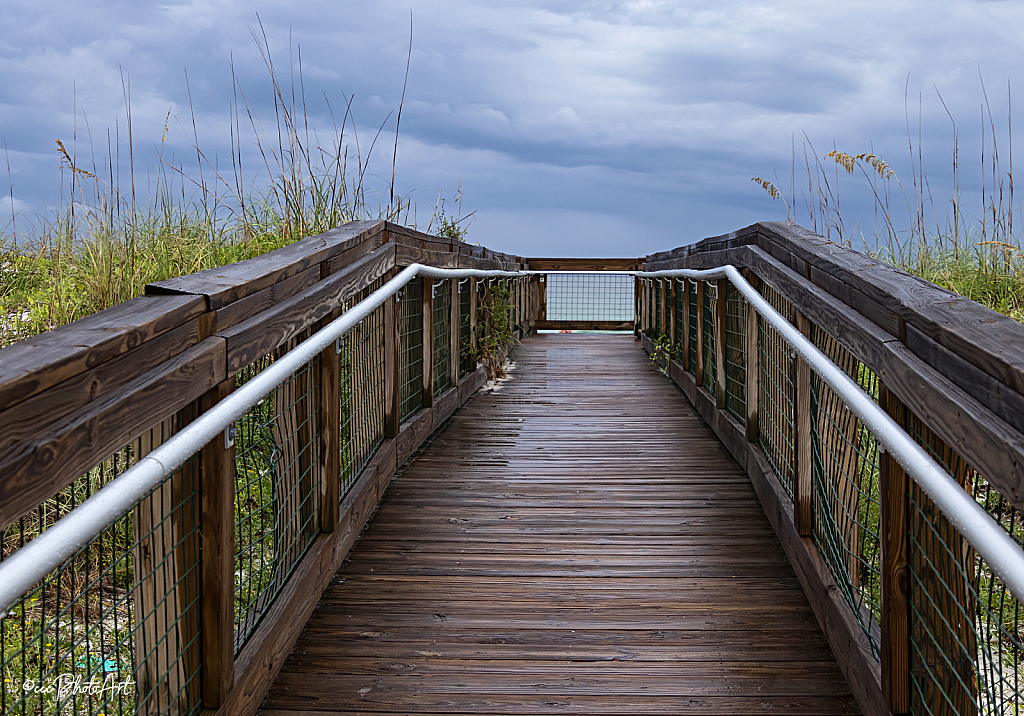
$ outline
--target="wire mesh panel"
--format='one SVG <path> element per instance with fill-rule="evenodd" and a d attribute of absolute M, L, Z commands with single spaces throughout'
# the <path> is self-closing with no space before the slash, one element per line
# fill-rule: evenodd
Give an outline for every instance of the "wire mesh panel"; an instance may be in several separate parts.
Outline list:
<path fill-rule="evenodd" d="M 200 710 L 200 539 L 201 507 L 199 458 L 195 455 L 181 467 L 12 606 L 0 621 L 0 666 L 4 678 L 0 686 L 0 713 L 25 715 L 68 713 L 92 716 L 146 714 L 197 714 Z M 195 416 L 194 406 L 161 423 L 3 531 L 3 559 L 11 555 L 167 439 Z"/>
<path fill-rule="evenodd" d="M 595 272 L 591 273 L 548 274 L 546 282 L 546 313 L 548 321 L 591 321 L 632 322 L 634 318 L 634 280 L 631 275 Z"/>
<path fill-rule="evenodd" d="M 251 636 L 272 605 L 287 580 L 318 534 L 320 504 L 317 474 L 319 462 L 320 359 L 318 355 L 236 421 L 235 562 L 235 648 L 236 654 Z M 235 384 L 244 383 L 273 361 L 271 356 L 239 372 Z M 310 335 L 310 330 L 289 341 L 288 347 L 293 347 Z"/>
<path fill-rule="evenodd" d="M 451 298 L 450 281 L 444 280 L 434 283 L 433 314 L 433 395 L 438 396 L 451 386 L 450 371 L 449 365 L 451 348 L 450 324 L 451 320 Z"/>
<path fill-rule="evenodd" d="M 793 359 L 787 344 L 778 332 L 760 316 L 758 316 L 759 378 L 759 445 L 790 498 L 794 490 L 794 437 L 793 414 L 794 393 L 793 378 Z M 759 291 L 766 300 L 788 320 L 793 321 L 793 312 L 791 305 L 776 291 L 763 281 L 759 279 Z"/>
<path fill-rule="evenodd" d="M 879 522 L 879 454 L 874 437 L 831 388 L 820 380 L 817 374 L 811 374 L 812 469 L 814 514 L 814 540 L 837 584 L 869 640 L 873 655 L 879 659 L 881 597 Z M 878 389 L 876 376 L 833 338 L 813 324 L 810 337 L 817 347 L 877 401 Z"/>
<path fill-rule="evenodd" d="M 663 282 L 660 278 L 653 281 L 653 306 L 654 308 L 653 313 L 654 319 L 653 334 L 656 338 L 661 336 L 664 332 L 664 322 L 662 314 L 662 302 Z"/>
<path fill-rule="evenodd" d="M 473 372 L 476 368 L 476 361 L 472 350 L 470 324 L 471 301 L 470 284 L 469 279 L 459 280 L 458 286 L 459 294 L 459 353 L 460 367 L 459 374 L 461 378 Z"/>
<path fill-rule="evenodd" d="M 717 362 L 714 324 L 715 306 L 717 298 L 717 287 L 714 283 L 706 282 L 704 289 L 703 338 L 703 387 L 708 391 L 714 394 L 717 377 Z"/>
<path fill-rule="evenodd" d="M 400 420 L 404 420 L 422 408 L 424 402 L 422 389 L 424 348 L 422 315 L 423 309 L 423 277 L 416 277 L 402 289 L 399 307 L 399 384 Z"/>
<path fill-rule="evenodd" d="M 340 416 L 341 482 L 340 497 L 344 497 L 383 441 L 385 404 L 384 386 L 385 348 L 384 306 L 379 306 L 344 336 L 340 364 Z M 358 296 L 355 302 L 377 289 L 383 280 L 379 279 Z"/>
<path fill-rule="evenodd" d="M 742 423 L 746 420 L 746 302 L 740 292 L 729 282 L 726 286 L 726 311 L 725 334 L 726 344 L 725 363 L 726 379 L 725 383 L 726 393 L 726 409 Z"/>
<path fill-rule="evenodd" d="M 1024 610 L 987 563 L 968 544 L 917 485 L 908 480 L 907 569 L 908 574 L 911 708 L 913 714 L 1024 714 Z M 1024 525 L 1021 514 L 909 410 L 904 409 L 904 427 L 954 479 L 970 493 L 1019 545 L 1024 546 Z"/>
<path fill-rule="evenodd" d="M 696 348 L 698 327 L 697 322 L 697 304 L 698 294 L 696 281 L 689 281 L 690 290 L 689 293 L 689 331 L 690 359 L 687 368 L 691 374 L 696 374 Z"/>
<path fill-rule="evenodd" d="M 675 324 L 675 333 L 673 337 L 675 348 L 675 359 L 681 361 L 683 357 L 683 339 L 688 326 L 684 326 L 683 315 L 684 302 L 689 298 L 685 291 L 686 285 L 685 281 L 678 279 L 673 279 L 676 283 L 675 300 L 670 310 L 674 311 Z"/>

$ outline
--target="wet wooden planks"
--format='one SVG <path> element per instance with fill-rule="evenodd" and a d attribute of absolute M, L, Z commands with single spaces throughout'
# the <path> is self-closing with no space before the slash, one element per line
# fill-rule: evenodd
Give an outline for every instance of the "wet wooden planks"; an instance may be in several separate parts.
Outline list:
<path fill-rule="evenodd" d="M 262 707 L 263 716 L 353 714 L 512 714 L 565 713 L 614 714 L 851 714 L 857 709 L 748 481 L 672 383 L 652 370 L 631 336 L 545 334 L 529 337 L 517 351 L 511 380 L 476 396 L 392 483 L 373 521 L 330 586 Z"/>

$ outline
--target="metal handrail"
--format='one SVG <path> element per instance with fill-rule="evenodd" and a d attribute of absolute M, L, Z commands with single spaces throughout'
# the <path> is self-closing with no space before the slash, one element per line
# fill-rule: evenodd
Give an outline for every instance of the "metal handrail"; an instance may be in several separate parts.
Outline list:
<path fill-rule="evenodd" d="M 310 360 L 345 334 L 417 276 L 458 279 L 473 278 L 523 277 L 537 272 L 467 269 L 443 269 L 412 263 L 385 284 L 219 402 L 126 471 L 115 478 L 37 537 L 0 563 L 0 614 L 4 614 L 19 598 L 111 524 L 212 440 L 229 428 L 235 421 Z"/>
<path fill-rule="evenodd" d="M 794 326 L 773 308 L 742 276 L 734 266 L 728 265 L 713 269 L 679 269 L 650 272 L 635 272 L 636 276 L 645 278 L 672 277 L 704 280 L 728 278 L 759 314 L 779 332 L 796 352 L 845 403 L 875 437 L 880 452 L 888 452 L 924 491 L 971 546 L 984 557 L 990 567 L 1003 581 L 1018 600 L 1024 601 L 1024 549 L 909 435 L 853 380 L 837 366 Z"/>

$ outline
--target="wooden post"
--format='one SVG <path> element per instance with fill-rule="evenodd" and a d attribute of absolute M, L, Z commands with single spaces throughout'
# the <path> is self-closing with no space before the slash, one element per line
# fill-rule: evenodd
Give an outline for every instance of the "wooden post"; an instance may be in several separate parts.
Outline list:
<path fill-rule="evenodd" d="M 135 612 L 136 628 L 134 632 L 138 703 L 139 714 L 186 713 L 200 697 L 198 685 L 189 681 L 190 674 L 201 664 L 196 636 L 200 628 L 200 615 L 194 605 L 199 601 L 200 580 L 199 525 L 201 509 L 199 466 L 190 460 L 143 499 L 132 511 L 133 533 L 137 541 L 132 562 L 135 586 L 131 596 Z M 158 447 L 193 417 L 182 410 L 142 434 L 136 443 L 136 458 L 140 459 Z"/>
<path fill-rule="evenodd" d="M 642 280 L 638 277 L 634 276 L 634 336 L 639 338 L 642 333 L 642 321 L 643 312 L 642 307 L 643 287 Z"/>
<path fill-rule="evenodd" d="M 920 677 L 914 689 L 922 711 L 939 716 L 974 716 L 978 714 L 979 674 L 976 620 L 980 611 L 973 585 L 977 580 L 975 551 L 917 484 L 908 481 L 913 502 L 907 506 L 907 599 L 914 613 L 908 619 L 909 641 L 920 647 L 914 659 L 914 672 Z M 951 476 L 969 494 L 973 493 L 974 470 L 925 424 L 907 414 L 914 425 L 911 431 L 920 443 L 928 445 L 940 463 L 950 466 Z"/>
<path fill-rule="evenodd" d="M 745 394 L 746 398 L 745 429 L 747 440 L 752 443 L 758 443 L 760 435 L 759 414 L 759 394 L 760 360 L 758 325 L 758 313 L 748 301 L 746 307 L 746 357 L 745 361 L 746 373 L 746 387 Z M 751 285 L 756 286 L 756 277 L 750 269 L 744 269 L 744 276 Z"/>
<path fill-rule="evenodd" d="M 470 336 L 470 348 L 475 360 L 479 350 L 478 329 L 478 308 L 477 279 L 471 278 L 468 285 L 468 289 L 470 293 L 470 312 L 469 316 Z"/>
<path fill-rule="evenodd" d="M 459 347 L 460 321 L 460 309 L 461 303 L 458 289 L 459 279 L 449 279 L 450 306 L 449 321 L 449 387 L 457 387 L 459 383 L 459 374 L 461 357 Z"/>
<path fill-rule="evenodd" d="M 682 288 L 684 295 L 682 315 L 682 357 L 683 367 L 685 371 L 689 370 L 691 351 L 695 351 L 695 346 L 691 345 L 689 328 L 690 324 L 690 303 L 691 279 L 683 279 Z"/>
<path fill-rule="evenodd" d="M 321 391 L 319 419 L 320 465 L 320 476 L 321 516 L 320 531 L 324 533 L 333 533 L 339 519 L 340 487 L 340 428 L 341 415 L 340 394 L 340 359 L 336 341 L 322 351 L 320 357 L 320 377 Z M 336 319 L 342 314 L 342 309 L 337 308 L 328 316 L 327 323 Z M 344 343 L 344 337 L 338 340 Z"/>
<path fill-rule="evenodd" d="M 795 525 L 798 533 L 803 536 L 812 535 L 814 530 L 812 483 L 811 389 L 811 369 L 799 355 L 793 355 L 793 374 L 794 394 L 792 423 L 794 428 L 794 511 Z M 796 326 L 805 337 L 810 335 L 810 320 L 799 311 L 795 311 Z"/>
<path fill-rule="evenodd" d="M 704 339 L 703 335 L 704 311 L 704 303 L 705 281 L 696 281 L 697 290 L 696 301 L 696 342 L 695 381 L 698 387 L 702 387 L 704 380 Z"/>
<path fill-rule="evenodd" d="M 399 388 L 400 383 L 399 366 L 399 349 L 398 302 L 397 295 L 386 300 L 384 304 L 385 363 L 384 367 L 385 379 L 385 393 L 384 438 L 390 438 L 398 437 L 400 424 L 400 411 Z"/>
<path fill-rule="evenodd" d="M 910 712 L 908 617 L 906 560 L 907 516 L 907 477 L 900 464 L 887 453 L 880 458 L 880 533 L 882 562 L 881 569 L 881 662 L 883 695 L 891 714 L 906 714 Z M 879 404 L 900 426 L 904 424 L 903 403 L 879 380 Z"/>
<path fill-rule="evenodd" d="M 667 296 L 666 283 L 670 281 L 669 279 L 659 279 L 660 285 L 659 295 L 660 305 L 659 304 L 660 320 L 659 325 L 657 330 L 659 334 L 656 338 L 659 338 L 667 333 L 668 320 L 667 313 Z"/>
<path fill-rule="evenodd" d="M 538 310 L 538 320 L 543 321 L 547 320 L 546 292 L 548 275 L 543 275 L 539 277 L 539 286 L 538 297 L 539 301 Z"/>
<path fill-rule="evenodd" d="M 433 406 L 433 381 L 434 369 L 433 360 L 434 356 L 433 345 L 433 308 L 434 304 L 433 295 L 434 279 L 423 277 L 422 282 L 422 370 L 421 374 L 422 406 L 426 408 Z"/>
<path fill-rule="evenodd" d="M 669 284 L 668 295 L 666 299 L 666 304 L 669 310 L 668 319 L 666 322 L 667 327 L 670 351 L 670 360 L 675 359 L 677 352 L 677 343 L 676 339 L 677 329 L 677 280 L 674 278 L 669 278 Z"/>
<path fill-rule="evenodd" d="M 727 306 L 726 293 L 729 279 L 721 278 L 716 281 L 716 302 L 713 317 L 713 325 L 715 346 L 716 370 L 716 384 L 715 389 L 716 401 L 718 409 L 724 409 L 726 404 L 726 357 L 727 349 L 726 328 Z"/>
<path fill-rule="evenodd" d="M 201 493 L 202 519 L 202 602 L 202 703 L 204 708 L 215 709 L 222 705 L 234 682 L 234 539 L 235 447 L 221 434 L 201 449 L 202 477 Z M 235 387 L 235 377 L 231 377 L 202 396 L 202 409 L 206 411 L 228 396 Z"/>

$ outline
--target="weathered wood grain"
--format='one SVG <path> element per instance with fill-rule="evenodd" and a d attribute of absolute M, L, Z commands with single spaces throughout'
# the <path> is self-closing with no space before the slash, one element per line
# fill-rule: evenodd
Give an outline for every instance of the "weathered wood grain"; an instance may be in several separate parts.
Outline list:
<path fill-rule="evenodd" d="M 750 712 L 855 713 L 855 706 L 744 474 L 671 384 L 649 369 L 632 336 L 543 334 L 524 338 L 510 381 L 476 395 L 403 469 L 386 493 L 376 516 L 325 594 L 263 706 L 263 714 L 378 711 L 401 713 L 746 713 Z"/>
<path fill-rule="evenodd" d="M 304 270 L 269 287 L 233 302 L 215 311 L 216 321 L 216 330 L 222 331 L 273 307 L 319 281 L 321 277 L 321 271 L 319 263 Z"/>
<path fill-rule="evenodd" d="M 46 433 L 49 427 L 89 404 L 104 397 L 129 382 L 197 344 L 201 339 L 200 318 L 194 318 L 144 343 L 130 351 L 104 362 L 0 412 L 0 454 L 17 449 L 17 444 Z"/>
<path fill-rule="evenodd" d="M 340 272 L 336 273 L 255 316 L 218 333 L 227 342 L 227 365 L 229 373 L 234 373 L 266 355 L 316 321 L 327 315 L 394 266 L 394 247 L 382 246 Z"/>
<path fill-rule="evenodd" d="M 224 379 L 224 342 L 217 338 L 209 338 L 172 359 L 161 364 L 104 397 L 85 406 L 31 439 L 23 441 L 0 462 L 0 529 L 49 497 L 139 435 L 141 426 L 152 426 L 187 405 Z"/>
<path fill-rule="evenodd" d="M 598 258 L 594 259 L 574 258 L 525 258 L 524 260 L 530 271 L 584 271 L 588 272 L 611 271 L 632 271 L 638 269 L 643 260 L 638 258 Z"/>
<path fill-rule="evenodd" d="M 889 715 L 880 686 L 881 673 L 862 629 L 846 603 L 812 539 L 797 533 L 794 505 L 758 445 L 747 441 L 742 428 L 724 412 L 717 409 L 711 396 L 699 389 L 692 376 L 673 363 L 670 375 L 694 406 L 703 415 L 730 453 L 745 469 L 757 493 L 760 502 L 806 594 L 843 673 L 860 707 L 865 714 Z"/>
<path fill-rule="evenodd" d="M 75 322 L 0 349 L 0 405 L 7 409 L 26 399 L 137 348 L 165 333 L 200 316 L 205 310 L 205 301 L 196 297 L 160 297 L 142 296 L 128 301 Z M 182 337 L 179 352 L 189 347 L 188 337 Z"/>
<path fill-rule="evenodd" d="M 268 288 L 366 241 L 379 241 L 385 222 L 375 221 L 355 221 L 324 233 L 302 239 L 293 244 L 244 261 L 150 284 L 146 288 L 147 295 L 168 294 L 184 294 L 205 296 L 210 310 L 214 310 Z"/>

